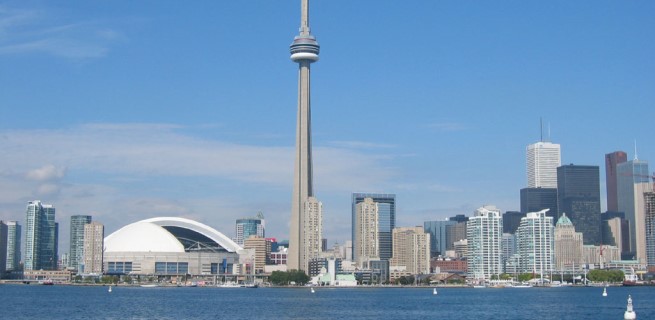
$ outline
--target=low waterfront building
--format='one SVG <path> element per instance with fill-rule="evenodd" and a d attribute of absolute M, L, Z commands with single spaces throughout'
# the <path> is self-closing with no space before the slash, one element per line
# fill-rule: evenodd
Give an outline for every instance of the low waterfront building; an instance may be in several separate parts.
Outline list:
<path fill-rule="evenodd" d="M 431 268 L 434 274 L 438 269 L 440 272 L 451 273 L 465 274 L 467 270 L 467 261 L 464 259 L 440 259 L 439 258 L 431 260 Z"/>
<path fill-rule="evenodd" d="M 583 261 L 585 264 L 597 266 L 599 268 L 605 268 L 606 264 L 610 261 L 617 261 L 621 259 L 621 251 L 619 247 L 605 245 L 601 246 L 587 245 L 583 245 Z"/>

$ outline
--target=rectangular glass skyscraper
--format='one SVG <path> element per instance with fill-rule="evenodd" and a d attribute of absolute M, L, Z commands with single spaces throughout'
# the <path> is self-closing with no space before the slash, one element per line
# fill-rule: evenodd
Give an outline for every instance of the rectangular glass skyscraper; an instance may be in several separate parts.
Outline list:
<path fill-rule="evenodd" d="M 634 159 L 617 165 L 617 194 L 618 210 L 625 213 L 625 219 L 629 221 L 630 235 L 630 253 L 643 263 L 646 262 L 645 210 L 644 193 L 652 191 L 652 186 L 649 181 L 648 162 L 642 160 Z"/>
<path fill-rule="evenodd" d="M 365 198 L 370 198 L 378 204 L 378 230 L 379 258 L 382 260 L 387 260 L 391 259 L 393 255 L 392 232 L 395 227 L 396 217 L 396 194 L 361 193 L 352 193 L 352 228 L 353 250 L 353 259 L 356 259 L 354 246 L 356 239 L 356 229 L 357 225 L 356 214 L 356 207 L 358 203 L 363 202 Z"/>
<path fill-rule="evenodd" d="M 83 263 L 84 243 L 84 231 L 85 225 L 91 223 L 92 217 L 88 215 L 75 215 L 71 216 L 70 227 L 70 238 L 69 259 L 69 263 L 68 267 L 74 268 L 76 270 L 82 271 L 79 265 Z"/>
<path fill-rule="evenodd" d="M 556 188 L 524 188 L 520 190 L 520 197 L 521 213 L 526 214 L 532 212 L 538 212 L 545 209 L 550 209 L 545 215 L 554 218 L 551 220 L 556 221 L 558 212 L 557 190 Z"/>
<path fill-rule="evenodd" d="M 584 244 L 593 245 L 600 245 L 601 241 L 601 221 L 600 196 L 599 167 L 586 165 L 571 165 L 557 167 L 558 195 L 558 206 L 559 214 L 564 213 L 570 218 L 577 231 L 583 233 L 583 238 Z"/>
<path fill-rule="evenodd" d="M 48 270 L 55 270 L 57 266 L 57 249 L 58 225 L 55 221 L 55 209 L 53 205 L 42 204 L 39 200 L 28 202 L 26 213 L 25 231 L 26 235 L 25 240 L 25 257 L 24 266 L 25 270 L 37 270 L 41 269 Z"/>
<path fill-rule="evenodd" d="M 607 202 L 607 211 L 611 211 L 615 212 L 618 211 L 617 188 L 617 168 L 618 164 L 623 163 L 627 161 L 627 154 L 622 151 L 616 151 L 605 155 L 606 186 Z"/>
<path fill-rule="evenodd" d="M 7 229 L 7 251 L 6 270 L 10 271 L 13 270 L 19 270 L 20 266 L 21 256 L 21 226 L 15 221 L 6 221 Z"/>

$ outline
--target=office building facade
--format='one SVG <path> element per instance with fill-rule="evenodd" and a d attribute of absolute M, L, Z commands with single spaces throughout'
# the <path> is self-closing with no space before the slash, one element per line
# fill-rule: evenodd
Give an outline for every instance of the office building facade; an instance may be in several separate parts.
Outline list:
<path fill-rule="evenodd" d="M 583 234 L 576 231 L 575 227 L 570 219 L 563 213 L 556 223 L 554 234 L 554 255 L 555 269 L 558 271 L 567 270 L 572 270 L 576 265 L 579 266 L 582 264 L 583 250 Z"/>
<path fill-rule="evenodd" d="M 558 209 L 557 204 L 557 188 L 539 188 L 524 188 L 520 190 L 520 199 L 521 213 L 526 214 L 529 212 L 537 212 L 548 208 L 547 216 L 552 217 L 554 222 L 557 218 Z"/>
<path fill-rule="evenodd" d="M 467 278 L 477 280 L 488 280 L 494 275 L 499 275 L 503 273 L 502 256 L 502 250 L 503 220 L 500 212 L 495 206 L 485 206 L 477 209 L 474 213 L 474 216 L 469 218 L 467 225 L 467 251 L 466 255 L 468 265 Z"/>
<path fill-rule="evenodd" d="M 630 229 L 630 252 L 642 263 L 646 263 L 645 210 L 644 193 L 652 191 L 652 186 L 649 181 L 648 162 L 635 159 L 617 165 L 617 178 L 618 210 L 625 213 L 625 218 L 629 221 Z"/>
<path fill-rule="evenodd" d="M 256 217 L 252 218 L 242 218 L 236 220 L 235 232 L 236 236 L 234 241 L 241 246 L 244 246 L 244 241 L 252 236 L 260 237 L 261 238 L 265 238 L 265 220 L 261 211 Z"/>
<path fill-rule="evenodd" d="M 601 244 L 601 222 L 599 168 L 598 166 L 583 165 L 570 165 L 557 167 L 558 195 L 558 206 L 559 214 L 566 213 L 569 218 L 576 227 L 578 232 L 582 232 L 584 244 L 597 245 Z"/>
<path fill-rule="evenodd" d="M 72 215 L 70 222 L 70 246 L 68 258 L 68 267 L 78 270 L 82 271 L 80 266 L 83 262 L 84 245 L 85 225 L 91 223 L 92 217 L 88 215 Z"/>
<path fill-rule="evenodd" d="M 379 260 L 379 205 L 371 198 L 365 198 L 363 201 L 356 204 L 355 213 L 355 220 L 353 224 L 355 231 L 353 239 L 353 259 L 361 268 L 370 260 Z"/>
<path fill-rule="evenodd" d="M 526 162 L 528 188 L 557 188 L 557 167 L 559 167 L 561 163 L 560 145 L 549 142 L 540 141 L 536 143 L 528 145 L 526 149 Z"/>
<path fill-rule="evenodd" d="M 7 226 L 7 242 L 6 265 L 6 270 L 9 271 L 19 270 L 21 266 L 20 267 L 21 257 L 21 240 L 22 232 L 21 225 L 16 221 L 6 221 L 5 223 Z"/>
<path fill-rule="evenodd" d="M 617 185 L 618 181 L 617 168 L 618 164 L 622 163 L 627 162 L 627 156 L 626 152 L 620 151 L 614 151 L 616 152 L 609 153 L 605 155 L 606 186 L 607 206 L 607 211 L 618 211 L 618 200 Z"/>
<path fill-rule="evenodd" d="M 356 207 L 358 203 L 363 202 L 365 198 L 371 198 L 377 205 L 378 209 L 378 245 L 379 259 L 384 260 L 388 260 L 392 257 L 393 249 L 392 231 L 395 227 L 396 221 L 396 194 L 364 193 L 352 193 L 352 228 L 353 250 L 353 259 L 358 259 L 355 252 L 356 240 L 356 231 L 357 227 L 356 222 Z"/>
<path fill-rule="evenodd" d="M 448 240 L 448 227 L 457 225 L 457 221 L 445 220 L 439 221 L 424 221 L 424 231 L 430 234 L 430 257 L 436 257 L 440 255 L 444 255 L 446 250 L 448 250 L 449 246 Z M 450 243 L 450 247 L 452 247 L 453 243 Z M 453 241 L 460 240 L 461 239 L 457 239 Z"/>
<path fill-rule="evenodd" d="M 644 192 L 645 214 L 645 232 L 647 265 L 652 268 L 655 267 L 655 192 Z"/>
<path fill-rule="evenodd" d="M 520 224 L 521 218 L 525 217 L 526 213 L 515 211 L 508 211 L 503 214 L 503 229 L 505 233 L 515 234 Z"/>

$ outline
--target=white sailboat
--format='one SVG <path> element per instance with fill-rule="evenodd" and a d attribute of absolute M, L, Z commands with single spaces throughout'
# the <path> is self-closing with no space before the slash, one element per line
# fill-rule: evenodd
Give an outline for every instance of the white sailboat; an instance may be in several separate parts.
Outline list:
<path fill-rule="evenodd" d="M 433 295 L 437 295 L 437 289 L 435 288 L 433 288 Z"/>

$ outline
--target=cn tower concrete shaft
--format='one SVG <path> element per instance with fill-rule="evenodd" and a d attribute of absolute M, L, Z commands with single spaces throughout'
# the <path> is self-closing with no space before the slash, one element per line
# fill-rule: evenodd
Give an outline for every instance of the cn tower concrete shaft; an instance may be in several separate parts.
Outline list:
<path fill-rule="evenodd" d="M 318 61 L 319 45 L 311 34 L 309 26 L 309 0 L 301 0 L 301 22 L 299 35 L 295 37 L 290 47 L 291 60 L 299 64 L 298 83 L 298 103 L 296 137 L 293 193 L 292 198 L 289 244 L 287 259 L 288 270 L 307 270 L 308 262 L 305 248 L 307 241 L 305 216 L 304 212 L 305 204 L 309 197 L 313 196 L 311 125 L 310 71 L 311 63 Z"/>

